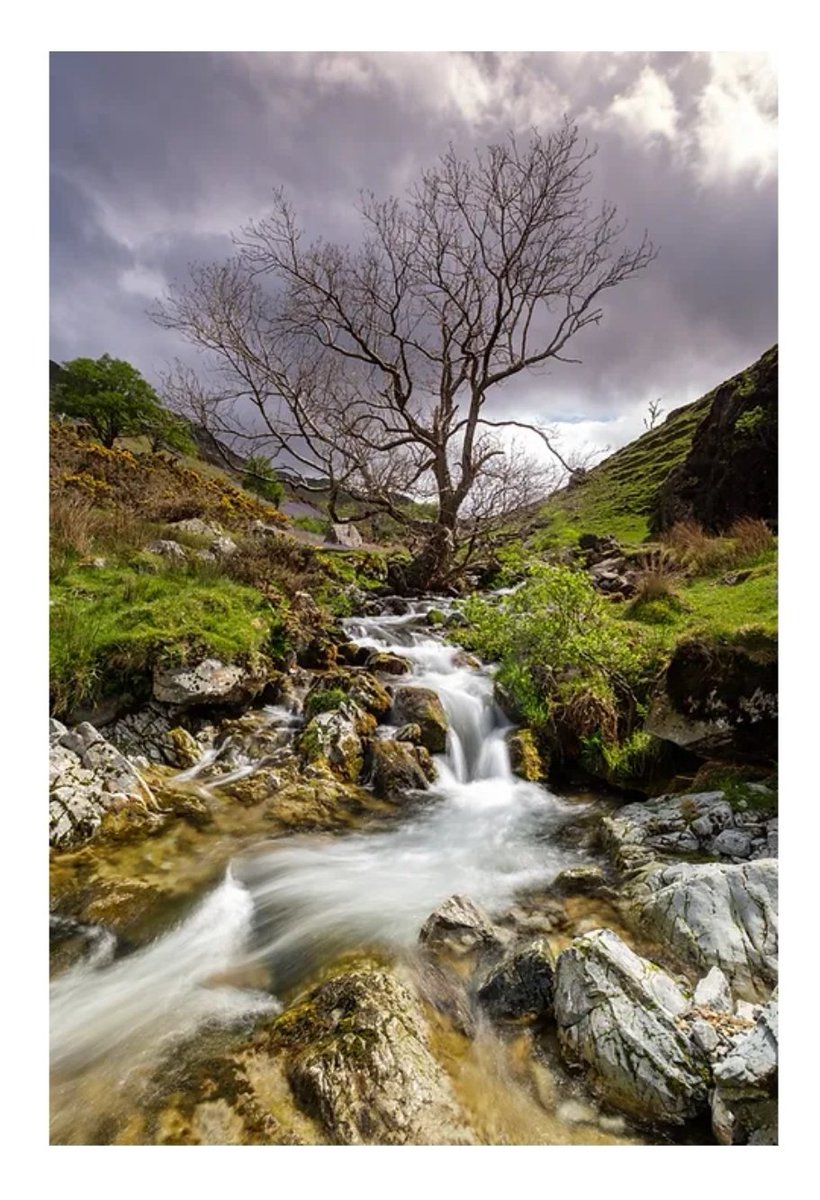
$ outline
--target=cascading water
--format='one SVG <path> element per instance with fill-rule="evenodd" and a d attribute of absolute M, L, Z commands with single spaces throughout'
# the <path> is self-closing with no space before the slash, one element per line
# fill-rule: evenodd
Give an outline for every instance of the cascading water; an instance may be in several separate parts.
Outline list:
<path fill-rule="evenodd" d="M 380 946 L 399 951 L 413 947 L 421 924 L 434 908 L 452 894 L 464 894 L 494 913 L 506 909 L 520 891 L 543 886 L 578 856 L 557 845 L 551 834 L 576 808 L 512 774 L 505 738 L 510 726 L 494 703 L 490 673 L 465 664 L 463 652 L 429 633 L 420 607 L 403 617 L 351 618 L 345 623 L 348 636 L 361 645 L 404 655 L 414 666 L 400 684 L 433 689 L 440 698 L 450 724 L 446 754 L 436 757 L 437 779 L 428 792 L 408 804 L 408 817 L 379 830 L 345 835 L 313 835 L 269 841 L 234 857 L 225 879 L 184 922 L 148 946 L 111 962 L 89 960 L 58 977 L 52 985 L 52 1061 L 57 1077 L 76 1074 L 102 1056 L 129 1064 L 208 1020 L 223 1020 L 277 1006 L 276 993 L 293 985 L 318 963 L 357 946 Z M 254 763 L 226 757 L 229 774 L 207 779 L 209 789 L 254 769 Z M 224 752 L 206 751 L 201 762 L 177 778 L 198 780 Z M 293 726 L 294 716 L 284 710 L 270 710 L 270 725 Z M 265 990 L 239 984 L 246 978 L 265 979 Z"/>

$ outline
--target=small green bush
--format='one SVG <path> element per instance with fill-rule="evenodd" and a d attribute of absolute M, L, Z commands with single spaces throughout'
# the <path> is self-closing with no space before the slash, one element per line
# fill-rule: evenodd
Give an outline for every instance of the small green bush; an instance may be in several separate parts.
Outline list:
<path fill-rule="evenodd" d="M 304 708 L 305 717 L 308 721 L 319 713 L 338 709 L 349 698 L 346 692 L 340 688 L 330 688 L 326 690 L 314 690 L 307 698 Z"/>
<path fill-rule="evenodd" d="M 242 482 L 245 489 L 253 492 L 277 507 L 281 502 L 284 492 L 284 486 L 277 476 L 275 470 L 267 457 L 262 455 L 252 455 L 245 460 L 245 471 Z"/>

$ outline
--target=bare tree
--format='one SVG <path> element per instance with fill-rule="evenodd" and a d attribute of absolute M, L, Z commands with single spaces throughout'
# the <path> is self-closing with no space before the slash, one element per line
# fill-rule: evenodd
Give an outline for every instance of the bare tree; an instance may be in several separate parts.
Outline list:
<path fill-rule="evenodd" d="M 185 288 L 171 291 L 154 318 L 211 354 L 212 382 L 207 388 L 185 371 L 176 377 L 171 390 L 212 432 L 230 436 L 234 445 L 261 443 L 299 467 L 328 493 L 332 518 L 345 519 L 340 504 L 355 500 L 357 518 L 382 512 L 404 527 L 417 552 L 407 578 L 411 586 L 440 586 L 450 580 L 510 518 L 522 494 L 533 496 L 540 472 L 504 445 L 500 431 L 517 427 L 535 433 L 563 472 L 572 472 L 548 428 L 487 409 L 488 396 L 519 373 L 543 369 L 550 361 L 569 362 L 567 345 L 578 332 L 601 321 L 603 294 L 647 267 L 656 253 L 645 235 L 635 248 L 622 246 L 624 227 L 611 204 L 593 212 L 587 197 L 593 152 L 568 122 L 545 138 L 535 131 L 523 147 L 512 137 L 465 161 L 451 147 L 402 201 L 362 195 L 363 238 L 356 248 L 306 239 L 283 192 L 275 192 L 272 212 L 235 236 L 236 256 L 227 263 L 195 267 Z M 425 518 L 404 498 L 432 499 L 435 514 Z"/>
<path fill-rule="evenodd" d="M 665 410 L 661 407 L 661 397 L 648 403 L 648 417 L 643 418 L 643 423 L 646 430 L 649 431 L 653 429 L 657 423 L 660 417 Z"/>

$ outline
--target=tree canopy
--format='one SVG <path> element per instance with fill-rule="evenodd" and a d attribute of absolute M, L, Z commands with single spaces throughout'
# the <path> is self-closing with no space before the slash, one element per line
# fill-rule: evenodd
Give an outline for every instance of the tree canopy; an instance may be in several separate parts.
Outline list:
<path fill-rule="evenodd" d="M 185 287 L 173 289 L 154 317 L 209 354 L 211 373 L 204 379 L 181 367 L 169 384 L 175 403 L 206 426 L 240 445 L 258 446 L 300 468 L 329 494 L 332 519 L 351 519 L 336 503 L 356 501 L 356 515 L 387 514 L 402 527 L 415 554 L 408 585 L 440 586 L 505 538 L 571 464 L 561 456 L 549 428 L 510 416 L 486 402 L 504 383 L 553 361 L 572 362 L 567 345 L 578 332 L 601 321 L 603 294 L 642 271 L 655 255 L 646 234 L 634 248 L 621 244 L 624 227 L 610 203 L 594 211 L 588 197 L 593 153 L 570 122 L 545 137 L 535 130 L 524 145 L 512 137 L 462 160 L 451 147 L 402 199 L 361 196 L 362 238 L 355 247 L 306 238 L 284 193 L 276 191 L 271 212 L 235 236 L 236 254 L 228 262 L 195 266 Z M 549 452 L 540 462 L 518 450 L 501 431 L 518 428 L 536 432 Z M 407 500 L 434 502 L 433 515 L 423 518 Z"/>

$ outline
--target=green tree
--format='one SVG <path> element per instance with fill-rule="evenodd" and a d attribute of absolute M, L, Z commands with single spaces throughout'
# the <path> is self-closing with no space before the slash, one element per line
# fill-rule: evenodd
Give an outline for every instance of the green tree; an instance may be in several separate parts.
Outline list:
<path fill-rule="evenodd" d="M 51 392 L 51 407 L 53 411 L 83 420 L 90 424 L 105 447 L 111 448 L 117 437 L 149 434 L 165 422 L 174 420 L 163 407 L 156 392 L 130 363 L 105 355 L 98 359 L 78 358 L 64 364 Z"/>
<path fill-rule="evenodd" d="M 284 489 L 269 459 L 263 455 L 250 455 L 245 462 L 245 473 L 243 479 L 243 486 L 273 504 L 278 506 L 282 498 Z"/>

